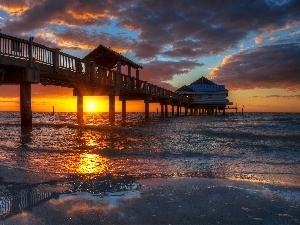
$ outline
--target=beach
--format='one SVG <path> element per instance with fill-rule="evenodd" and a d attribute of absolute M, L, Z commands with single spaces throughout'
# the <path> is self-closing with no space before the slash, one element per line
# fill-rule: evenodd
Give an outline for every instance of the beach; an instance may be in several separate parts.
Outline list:
<path fill-rule="evenodd" d="M 228 116 L 202 117 L 185 117 L 161 119 L 155 118 L 148 122 L 132 119 L 126 124 L 111 126 L 100 124 L 81 126 L 76 125 L 72 114 L 52 116 L 48 114 L 35 114 L 33 130 L 28 133 L 21 131 L 17 122 L 17 117 L 4 114 L 8 119 L 1 123 L 0 154 L 0 208 L 1 224 L 185 224 L 300 224 L 300 197 L 299 114 L 284 115 L 280 114 L 257 114 L 241 116 L 234 114 Z"/>
<path fill-rule="evenodd" d="M 123 191 L 109 191 L 101 196 L 89 193 L 78 193 L 71 195 L 64 194 L 69 188 L 67 183 L 54 183 L 58 180 L 62 180 L 62 176 L 52 177 L 29 173 L 25 171 L 2 167 L 0 175 L 3 179 L 1 183 L 2 188 L 9 183 L 21 192 L 25 190 L 30 190 L 29 186 L 24 187 L 24 177 L 28 183 L 35 184 L 34 188 L 42 192 L 57 193 L 59 197 L 51 199 L 27 211 L 23 211 L 2 221 L 2 224 L 300 224 L 300 218 L 300 189 L 261 184 L 242 181 L 233 181 L 222 179 L 194 178 L 187 177 L 179 178 L 159 178 L 140 180 L 136 181 L 139 187 Z"/>

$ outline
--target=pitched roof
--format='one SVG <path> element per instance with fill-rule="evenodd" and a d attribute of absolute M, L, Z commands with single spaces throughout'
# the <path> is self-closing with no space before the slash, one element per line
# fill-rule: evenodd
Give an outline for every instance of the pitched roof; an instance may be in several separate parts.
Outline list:
<path fill-rule="evenodd" d="M 193 92 L 195 91 L 193 90 L 187 86 L 185 85 L 176 90 L 176 92 L 180 91 L 184 91 Z"/>
<path fill-rule="evenodd" d="M 215 83 L 208 79 L 202 76 L 202 77 L 190 84 L 202 84 L 217 85 Z"/>
<path fill-rule="evenodd" d="M 142 68 L 144 68 L 142 66 L 135 63 L 127 58 L 123 56 L 119 53 L 114 51 L 111 49 L 100 44 L 99 46 L 83 58 L 83 60 L 96 62 L 96 64 L 107 68 L 110 69 L 114 68 L 117 63 L 117 61 L 119 61 L 124 65 L 128 65 L 135 69 Z"/>

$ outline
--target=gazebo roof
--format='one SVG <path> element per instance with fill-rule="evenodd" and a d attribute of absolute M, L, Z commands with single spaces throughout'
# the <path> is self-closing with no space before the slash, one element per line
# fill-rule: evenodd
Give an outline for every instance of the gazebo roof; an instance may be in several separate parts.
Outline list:
<path fill-rule="evenodd" d="M 102 66 L 106 68 L 111 69 L 115 67 L 117 63 L 117 61 L 121 61 L 122 65 L 126 65 L 130 66 L 135 69 L 142 68 L 144 68 L 142 66 L 135 63 L 127 58 L 123 56 L 119 53 L 105 46 L 100 44 L 99 46 L 83 58 L 83 60 L 96 62 L 95 63 L 98 65 Z"/>

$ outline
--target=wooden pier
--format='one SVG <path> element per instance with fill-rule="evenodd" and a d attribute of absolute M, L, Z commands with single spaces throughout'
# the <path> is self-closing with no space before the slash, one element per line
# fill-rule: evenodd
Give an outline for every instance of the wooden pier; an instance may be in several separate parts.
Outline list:
<path fill-rule="evenodd" d="M 50 48 L 34 42 L 32 37 L 26 40 L 4 34 L 0 34 L 0 85 L 8 85 L 15 84 L 20 85 L 20 100 L 21 126 L 25 128 L 32 128 L 31 91 L 31 84 L 54 85 L 73 89 L 73 95 L 77 97 L 77 119 L 79 124 L 84 123 L 83 118 L 83 96 L 109 96 L 109 119 L 110 123 L 114 123 L 115 119 L 115 96 L 119 96 L 119 100 L 122 101 L 122 118 L 126 120 L 126 101 L 135 100 L 144 100 L 145 106 L 145 119 L 149 118 L 149 103 L 160 103 L 162 116 L 168 116 L 168 105 L 172 105 L 172 115 L 174 115 L 176 105 L 177 117 L 181 111 L 181 107 L 185 107 L 186 113 L 189 106 L 189 98 L 141 80 L 139 72 L 142 67 L 114 51 L 101 45 L 84 58 L 82 59 L 66 54 L 57 49 Z M 127 66 L 127 74 L 123 74 L 122 66 Z M 135 74 L 132 74 L 132 70 L 135 70 Z"/>

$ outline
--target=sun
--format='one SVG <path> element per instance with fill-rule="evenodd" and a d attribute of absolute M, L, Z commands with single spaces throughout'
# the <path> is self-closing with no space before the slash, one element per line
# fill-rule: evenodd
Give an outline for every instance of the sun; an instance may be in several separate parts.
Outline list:
<path fill-rule="evenodd" d="M 93 112 L 95 112 L 97 107 L 96 108 L 96 103 L 93 101 L 89 101 L 88 106 L 88 111 Z"/>
<path fill-rule="evenodd" d="M 85 111 L 88 112 L 96 112 L 98 108 L 96 101 L 92 100 L 87 100 L 86 104 L 85 105 Z"/>

